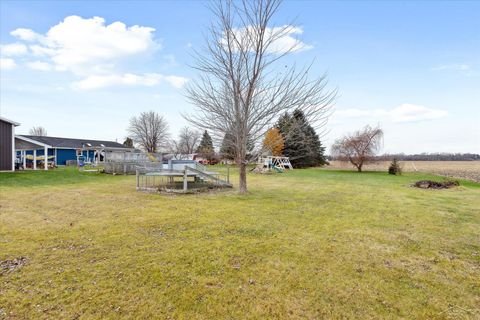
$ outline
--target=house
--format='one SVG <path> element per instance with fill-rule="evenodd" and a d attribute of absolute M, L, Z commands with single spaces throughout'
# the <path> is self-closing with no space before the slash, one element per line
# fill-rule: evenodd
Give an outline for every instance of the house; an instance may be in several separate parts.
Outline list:
<path fill-rule="evenodd" d="M 15 171 L 15 143 L 14 139 L 15 135 L 15 127 L 21 125 L 14 121 L 1 117 L 0 118 L 0 171 Z"/>
<path fill-rule="evenodd" d="M 119 151 L 133 151 L 134 149 L 123 145 L 117 142 L 100 140 L 66 138 L 45 136 L 15 135 L 15 144 L 16 156 L 23 165 L 23 168 L 30 167 L 37 170 L 37 161 L 42 161 L 44 169 L 48 170 L 48 165 L 66 165 L 68 161 L 73 160 L 75 161 L 81 159 L 87 162 L 102 162 L 108 152 Z M 47 156 L 47 161 L 45 161 L 45 153 Z"/>

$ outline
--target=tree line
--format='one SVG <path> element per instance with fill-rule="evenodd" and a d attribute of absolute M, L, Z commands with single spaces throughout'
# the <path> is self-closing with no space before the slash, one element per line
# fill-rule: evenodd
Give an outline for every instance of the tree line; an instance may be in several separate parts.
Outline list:
<path fill-rule="evenodd" d="M 128 130 L 130 136 L 125 140 L 124 145 L 131 147 L 135 145 L 147 152 L 152 153 L 164 152 L 174 154 L 177 158 L 194 153 L 199 154 L 208 160 L 223 159 L 238 161 L 236 150 L 236 139 L 234 134 L 230 132 L 224 134 L 218 147 L 219 152 L 215 152 L 214 140 L 208 130 L 199 131 L 186 126 L 181 129 L 176 139 L 171 138 L 167 121 L 159 114 L 152 110 L 131 118 Z M 327 163 L 325 150 L 318 135 L 301 110 L 296 110 L 291 113 L 285 112 L 273 127 L 267 130 L 259 144 L 252 137 L 247 140 L 246 155 L 245 160 L 254 162 L 259 155 L 282 156 L 288 156 L 294 167 L 301 168 L 319 166 Z"/>
<path fill-rule="evenodd" d="M 400 153 L 398 154 L 385 154 L 375 157 L 375 160 L 390 160 L 395 159 L 401 161 L 480 161 L 480 154 L 468 153 L 431 153 L 409 154 Z"/>
<path fill-rule="evenodd" d="M 239 194 L 247 193 L 247 165 L 256 152 L 265 151 L 261 146 L 267 132 L 281 134 L 284 141 L 284 154 L 292 157 L 293 162 L 302 167 L 323 163 L 325 159 L 322 146 L 314 130 L 323 128 L 336 95 L 336 90 L 329 90 L 326 74 L 315 76 L 313 62 L 301 66 L 293 53 L 303 49 L 305 45 L 300 39 L 289 42 L 282 41 L 296 33 L 297 26 L 290 22 L 280 22 L 277 16 L 282 0 L 240 0 L 236 1 L 218 1 L 210 3 L 211 15 L 211 24 L 206 28 L 204 45 L 192 49 L 194 60 L 191 65 L 198 75 L 187 83 L 184 94 L 195 110 L 184 116 L 191 127 L 199 129 L 201 133 L 190 128 L 184 128 L 177 139 L 170 139 L 168 132 L 168 125 L 164 118 L 150 111 L 130 120 L 128 145 L 132 142 L 150 152 L 168 149 L 183 153 L 190 152 L 201 143 L 201 134 L 207 132 L 214 143 L 224 147 L 233 158 L 239 170 Z M 285 123 L 277 123 L 280 115 Z"/>

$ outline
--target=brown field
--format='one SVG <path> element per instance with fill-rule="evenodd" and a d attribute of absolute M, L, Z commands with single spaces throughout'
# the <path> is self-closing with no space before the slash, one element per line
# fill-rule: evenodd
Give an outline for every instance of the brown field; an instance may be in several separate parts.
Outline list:
<path fill-rule="evenodd" d="M 403 171 L 408 172 L 421 172 L 437 174 L 448 177 L 464 179 L 480 182 L 480 161 L 400 161 Z M 377 161 L 377 162 L 364 165 L 363 171 L 387 171 L 390 161 Z M 350 163 L 342 161 L 331 161 L 329 166 L 326 168 L 333 169 L 355 169 Z"/>

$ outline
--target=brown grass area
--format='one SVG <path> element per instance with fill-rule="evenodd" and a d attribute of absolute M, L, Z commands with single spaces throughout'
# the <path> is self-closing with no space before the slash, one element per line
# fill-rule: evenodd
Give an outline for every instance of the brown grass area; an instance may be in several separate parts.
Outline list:
<path fill-rule="evenodd" d="M 437 174 L 448 177 L 464 179 L 480 182 L 480 161 L 399 161 L 404 172 L 420 172 Z M 376 161 L 378 162 L 368 164 L 364 166 L 364 171 L 387 171 L 390 161 Z M 353 166 L 344 161 L 331 161 L 331 165 L 326 168 L 335 169 L 353 169 Z"/>
<path fill-rule="evenodd" d="M 178 196 L 135 192 L 135 177 L 79 172 L 72 167 L 46 171 L 42 170 L 0 174 L 0 271 L 0 319 L 186 319 L 440 319 L 480 319 L 480 214 L 480 184 L 461 182 L 459 187 L 446 190 L 426 190 L 409 187 L 416 181 L 437 179 L 430 174 L 414 173 L 394 177 L 384 172 L 366 172 L 362 174 L 345 170 L 301 169 L 274 175 L 248 174 L 250 193 L 241 197 L 233 191 Z M 238 181 L 238 170 L 231 170 L 231 181 Z"/>

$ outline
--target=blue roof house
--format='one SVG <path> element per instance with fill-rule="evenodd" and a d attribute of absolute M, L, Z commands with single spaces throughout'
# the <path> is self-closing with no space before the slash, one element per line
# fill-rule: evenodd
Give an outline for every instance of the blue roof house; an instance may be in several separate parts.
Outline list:
<path fill-rule="evenodd" d="M 100 162 L 102 161 L 106 151 L 132 151 L 133 149 L 117 142 L 109 141 L 85 139 L 77 139 L 45 136 L 15 135 L 15 148 L 18 162 L 23 164 L 24 169 L 30 163 L 33 169 L 37 169 L 37 161 L 42 160 L 44 165 L 42 169 L 48 170 L 48 163 L 58 165 L 66 165 L 68 160 L 76 160 L 82 157 L 92 162 Z M 45 161 L 44 154 L 47 154 L 48 161 Z"/>

